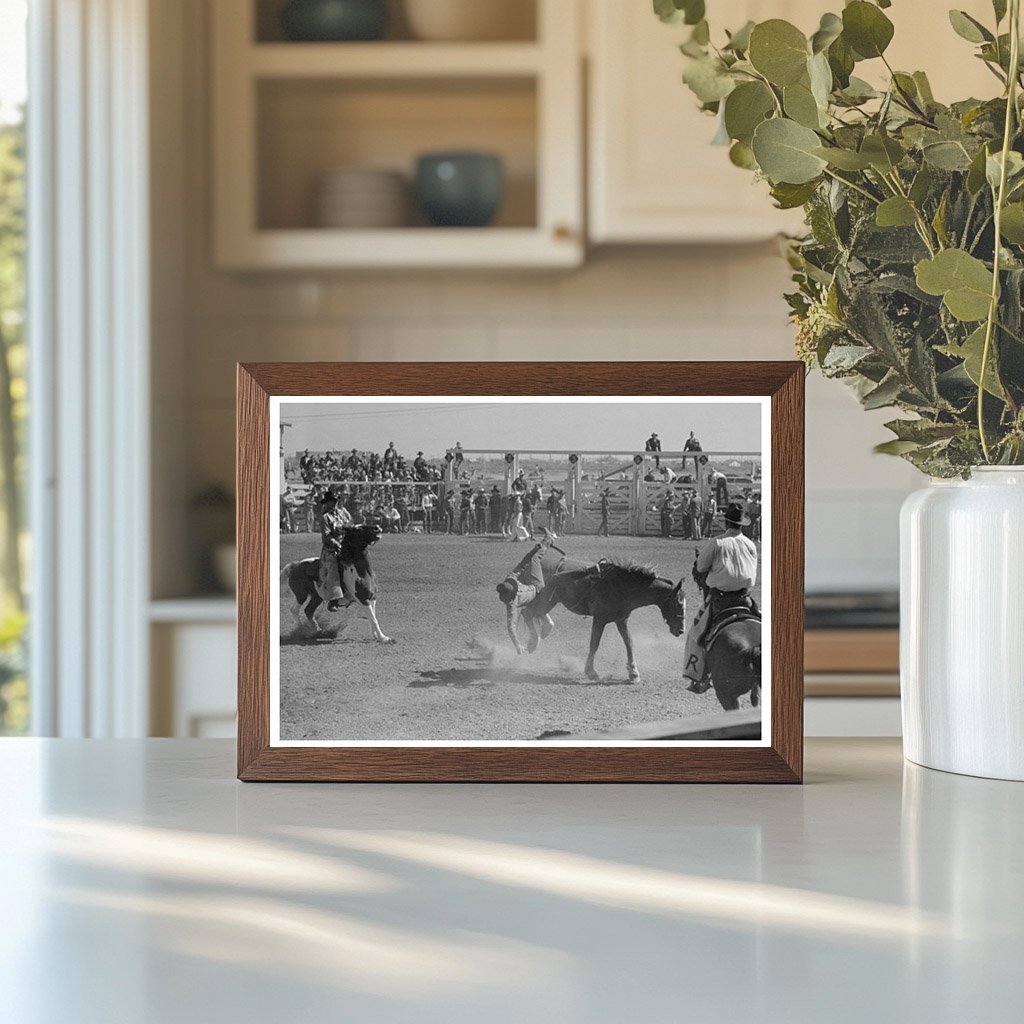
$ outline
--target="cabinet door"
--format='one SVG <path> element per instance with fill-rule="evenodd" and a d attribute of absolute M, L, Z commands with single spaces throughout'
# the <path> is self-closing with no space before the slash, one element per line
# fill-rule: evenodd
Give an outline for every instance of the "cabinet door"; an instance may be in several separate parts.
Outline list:
<path fill-rule="evenodd" d="M 589 64 L 589 229 L 592 242 L 699 242 L 766 238 L 780 231 L 799 231 L 803 221 L 798 211 L 776 211 L 768 198 L 766 186 L 729 162 L 726 148 L 709 145 L 717 127 L 713 118 L 700 113 L 689 90 L 680 82 L 684 62 L 677 48 L 689 31 L 685 26 L 665 26 L 658 21 L 648 0 L 587 0 L 590 31 Z M 937 97 L 943 101 L 998 94 L 998 83 L 973 56 L 973 47 L 952 32 L 945 7 L 930 0 L 901 0 L 886 11 L 897 31 L 888 55 L 895 68 L 928 71 Z M 720 38 L 723 28 L 738 29 L 747 19 L 786 18 L 810 35 L 824 10 L 842 11 L 841 0 L 709 0 L 708 13 L 714 38 Z M 993 20 L 990 0 L 965 0 L 956 4 L 989 25 Z M 877 84 L 888 77 L 880 61 L 861 63 L 857 73 Z"/>
<path fill-rule="evenodd" d="M 698 110 L 696 101 L 680 79 L 685 62 L 678 49 L 690 29 L 660 23 L 647 0 L 590 0 L 589 105 L 589 231 L 593 242 L 695 242 L 760 239 L 801 227 L 801 216 L 774 210 L 764 183 L 754 183 L 751 174 L 730 164 L 727 148 L 709 144 L 716 131 L 716 121 Z M 724 28 L 737 29 L 747 20 L 777 16 L 796 19 L 806 29 L 795 8 L 825 9 L 822 0 L 793 3 L 776 0 L 732 0 L 727 4 L 709 3 L 709 19 L 716 38 Z"/>

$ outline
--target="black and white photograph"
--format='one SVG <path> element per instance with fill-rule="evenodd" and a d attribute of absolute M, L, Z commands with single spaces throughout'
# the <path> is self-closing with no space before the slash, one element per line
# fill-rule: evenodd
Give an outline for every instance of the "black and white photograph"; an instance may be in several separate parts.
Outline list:
<path fill-rule="evenodd" d="M 770 645 L 761 641 L 770 631 L 770 510 L 769 401 L 759 398 L 365 398 L 272 398 L 271 429 L 280 446 L 271 454 L 271 557 L 271 742 L 276 745 L 581 745 L 646 743 L 761 745 L 770 737 Z"/>

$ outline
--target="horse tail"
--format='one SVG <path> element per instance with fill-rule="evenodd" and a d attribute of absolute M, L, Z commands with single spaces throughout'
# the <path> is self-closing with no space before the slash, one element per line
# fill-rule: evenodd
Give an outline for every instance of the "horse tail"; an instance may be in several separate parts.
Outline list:
<path fill-rule="evenodd" d="M 761 645 L 759 644 L 749 650 L 746 663 L 748 672 L 752 675 L 760 677 L 761 673 Z"/>

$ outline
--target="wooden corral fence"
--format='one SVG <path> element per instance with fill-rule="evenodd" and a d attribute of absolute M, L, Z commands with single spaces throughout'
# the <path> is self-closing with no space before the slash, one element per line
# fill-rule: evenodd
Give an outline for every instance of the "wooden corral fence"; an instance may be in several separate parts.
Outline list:
<path fill-rule="evenodd" d="M 654 453 L 599 450 L 523 450 L 504 453 L 505 470 L 502 490 L 506 496 L 511 493 L 513 482 L 531 461 L 544 467 L 544 499 L 554 487 L 563 491 L 569 512 L 566 531 L 593 535 L 601 525 L 601 496 L 606 491 L 609 499 L 608 532 L 620 535 L 647 536 L 661 534 L 661 506 L 666 494 L 672 494 L 674 531 L 678 534 L 681 521 L 680 505 L 694 492 L 702 506 L 710 493 L 715 492 L 720 507 L 729 499 L 746 490 L 760 491 L 761 453 L 721 451 L 696 452 L 670 451 L 657 453 L 661 466 L 670 466 L 674 479 L 664 481 L 656 467 Z M 446 457 L 444 475 L 445 487 L 459 487 L 455 461 Z M 465 449 L 462 457 L 495 456 L 494 451 Z M 548 524 L 544 505 L 535 514 L 536 525 Z M 721 470 L 723 465 L 734 469 L 731 482 Z M 531 488 L 537 477 L 526 475 L 527 486 Z M 723 479 L 715 480 L 716 469 Z"/>

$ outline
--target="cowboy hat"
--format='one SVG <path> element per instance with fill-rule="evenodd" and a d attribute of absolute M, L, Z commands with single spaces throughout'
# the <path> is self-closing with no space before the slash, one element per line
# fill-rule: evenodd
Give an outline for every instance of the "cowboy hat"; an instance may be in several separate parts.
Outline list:
<path fill-rule="evenodd" d="M 744 513 L 741 507 L 738 503 L 730 503 L 724 514 L 725 521 L 729 526 L 737 528 L 750 525 L 751 521 Z"/>

